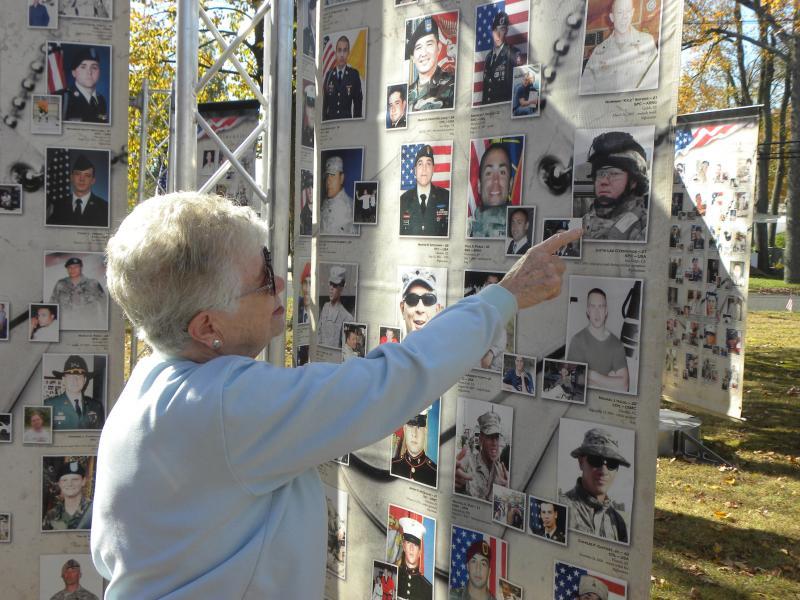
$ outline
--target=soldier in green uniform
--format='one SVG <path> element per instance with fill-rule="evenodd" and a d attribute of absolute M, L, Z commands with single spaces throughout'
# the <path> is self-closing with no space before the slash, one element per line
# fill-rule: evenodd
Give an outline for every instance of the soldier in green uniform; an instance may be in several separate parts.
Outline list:
<path fill-rule="evenodd" d="M 594 183 L 594 201 L 588 212 L 583 216 L 585 233 L 584 239 L 596 240 L 645 241 L 647 236 L 649 188 L 648 163 L 645 151 L 629 132 L 613 131 L 601 134 L 594 139 L 588 153 L 588 161 L 591 165 L 591 178 Z"/>
<path fill-rule="evenodd" d="M 101 402 L 84 394 L 89 379 L 93 377 L 94 373 L 89 371 L 85 360 L 81 356 L 71 355 L 66 360 L 63 372 L 53 371 L 56 377 L 61 378 L 64 391 L 56 396 L 45 399 L 44 404 L 51 407 L 53 412 L 53 430 L 101 429 L 105 419 L 105 411 Z"/>
<path fill-rule="evenodd" d="M 479 172 L 478 191 L 480 195 L 481 203 L 468 223 L 468 237 L 504 238 L 506 234 L 506 208 L 510 202 L 510 193 L 513 188 L 512 166 L 509 153 L 504 143 L 496 142 L 490 145 L 480 159 Z"/>
<path fill-rule="evenodd" d="M 64 564 L 61 571 L 61 576 L 65 585 L 64 589 L 51 596 L 50 600 L 98 600 L 98 597 L 93 593 L 87 590 L 80 585 L 81 573 L 81 567 L 79 562 L 74 559 L 69 559 Z"/>
<path fill-rule="evenodd" d="M 403 531 L 402 545 L 403 549 L 398 565 L 398 578 L 397 595 L 400 600 L 431 600 L 433 596 L 433 587 L 431 582 L 420 573 L 420 565 L 422 542 L 426 529 L 423 524 L 416 520 L 407 517 L 399 518 L 399 524 Z"/>
<path fill-rule="evenodd" d="M 68 276 L 58 280 L 54 286 L 50 298 L 50 302 L 59 304 L 62 311 L 62 329 L 99 329 L 107 324 L 106 311 L 107 305 L 105 292 L 102 286 L 97 280 L 84 276 L 82 272 L 83 263 L 80 257 L 72 256 L 64 263 Z"/>
<path fill-rule="evenodd" d="M 53 508 L 47 511 L 44 517 L 42 526 L 42 530 L 87 530 L 91 529 L 92 511 L 92 502 L 84 496 L 86 471 L 79 461 L 71 461 L 62 463 L 57 472 L 57 481 L 60 493 L 60 497 Z"/>
<path fill-rule="evenodd" d="M 436 20 L 430 16 L 426 16 L 417 25 L 408 41 L 406 48 L 406 58 L 413 61 L 417 74 L 417 78 L 409 83 L 408 102 L 412 112 L 453 108 L 455 79 L 453 75 L 442 70 L 438 64 L 438 59 L 442 45 L 439 39 L 439 32 Z"/>
<path fill-rule="evenodd" d="M 494 484 L 508 486 L 509 480 L 509 471 L 500 459 L 501 451 L 501 420 L 499 414 L 492 412 L 488 412 L 479 416 L 477 420 L 480 429 L 479 440 L 479 451 L 477 455 L 469 452 L 465 445 L 456 457 L 455 492 L 487 501 L 491 501 Z"/>
<path fill-rule="evenodd" d="M 427 415 L 429 408 L 407 421 L 403 428 L 403 441 L 391 465 L 390 474 L 435 487 L 437 483 L 437 465 L 426 455 L 425 448 L 428 433 L 427 424 Z"/>

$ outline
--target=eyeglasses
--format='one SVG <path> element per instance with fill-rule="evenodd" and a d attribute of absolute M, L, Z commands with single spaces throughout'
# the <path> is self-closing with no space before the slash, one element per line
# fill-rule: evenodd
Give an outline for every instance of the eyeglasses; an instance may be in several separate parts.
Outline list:
<path fill-rule="evenodd" d="M 408 306 L 413 307 L 417 306 L 421 299 L 424 306 L 429 307 L 435 305 L 437 301 L 437 296 L 431 292 L 420 295 L 413 293 L 409 293 L 404 297 L 404 301 Z"/>
<path fill-rule="evenodd" d="M 613 168 L 601 168 L 596 171 L 595 179 L 607 178 L 612 181 L 619 180 L 622 176 L 626 174 L 625 171 L 619 169 Z"/>
<path fill-rule="evenodd" d="M 594 468 L 601 468 L 605 464 L 609 471 L 614 471 L 618 470 L 620 464 L 620 460 L 594 455 L 587 455 L 586 459 L 590 466 Z"/>
<path fill-rule="evenodd" d="M 266 246 L 262 248 L 262 253 L 264 260 L 265 284 L 240 296 L 240 297 L 251 294 L 258 293 L 264 291 L 269 295 L 274 295 L 276 290 L 274 270 L 272 265 L 271 254 Z"/>
<path fill-rule="evenodd" d="M 342 288 L 346 285 L 345 284 L 344 282 L 340 283 L 336 283 L 331 281 L 329 281 L 329 286 L 337 288 Z"/>

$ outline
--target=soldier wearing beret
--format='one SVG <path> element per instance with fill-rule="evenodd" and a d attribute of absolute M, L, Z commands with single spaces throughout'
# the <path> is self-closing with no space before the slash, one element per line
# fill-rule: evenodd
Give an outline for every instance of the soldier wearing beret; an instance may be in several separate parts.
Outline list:
<path fill-rule="evenodd" d="M 83 262 L 79 257 L 71 256 L 65 263 L 67 276 L 57 281 L 51 293 L 50 302 L 60 304 L 62 312 L 62 329 L 101 329 L 106 323 L 106 295 L 104 289 L 97 280 L 84 276 L 82 272 Z"/>
<path fill-rule="evenodd" d="M 329 277 L 329 301 L 321 308 L 318 333 L 318 343 L 324 346 L 340 348 L 342 343 L 341 338 L 344 322 L 353 320 L 353 315 L 341 304 L 341 295 L 346 282 L 346 268 L 337 265 L 331 267 Z"/>
<path fill-rule="evenodd" d="M 326 160 L 324 173 L 325 197 L 321 204 L 320 217 L 320 233 L 332 235 L 358 235 L 358 230 L 353 224 L 354 205 L 353 200 L 344 190 L 344 184 L 345 178 L 343 161 L 340 156 L 331 156 Z"/>
<path fill-rule="evenodd" d="M 619 451 L 619 442 L 604 428 L 593 428 L 586 431 L 582 444 L 571 452 L 570 456 L 577 459 L 581 475 L 572 489 L 560 495 L 560 501 L 570 506 L 569 517 L 571 529 L 618 542 L 628 543 L 627 519 L 624 504 L 613 501 L 608 494 L 620 466 L 630 468 L 630 463 Z"/>
<path fill-rule="evenodd" d="M 601 581 L 597 578 L 587 574 L 580 577 L 578 587 L 578 595 L 576 596 L 576 600 L 608 600 L 608 587 Z"/>
<path fill-rule="evenodd" d="M 65 585 L 64 589 L 53 595 L 49 600 L 98 600 L 97 596 L 80 585 L 81 573 L 81 567 L 79 562 L 74 559 L 68 559 L 62 567 L 61 576 Z"/>
<path fill-rule="evenodd" d="M 54 507 L 46 512 L 43 521 L 42 530 L 87 530 L 91 528 L 92 512 L 92 502 L 85 497 L 84 491 L 86 471 L 79 461 L 69 461 L 61 464 L 56 474 L 59 491 L 59 497 Z"/>
<path fill-rule="evenodd" d="M 467 550 L 466 559 L 466 566 L 468 574 L 467 585 L 461 588 L 450 590 L 450 600 L 496 600 L 495 596 L 489 591 L 489 583 L 491 576 L 492 555 L 490 544 L 481 538 L 472 543 Z"/>
<path fill-rule="evenodd" d="M 44 405 L 52 407 L 53 425 L 53 430 L 101 429 L 105 420 L 105 413 L 102 403 L 84 394 L 89 380 L 95 375 L 89 371 L 85 359 L 78 355 L 72 355 L 67 358 L 62 372 L 54 371 L 54 375 L 62 380 L 63 392 L 55 396 L 44 400 Z"/>
<path fill-rule="evenodd" d="M 49 199 L 49 207 L 51 211 L 46 220 L 46 225 L 84 226 L 89 227 L 109 227 L 109 209 L 108 202 L 100 196 L 94 193 L 93 188 L 96 182 L 96 167 L 86 155 L 82 153 L 77 155 L 72 165 L 70 173 L 70 193 L 60 198 L 55 202 Z"/>
<path fill-rule="evenodd" d="M 502 10 L 495 14 L 492 24 L 492 32 L 493 48 L 487 52 L 484 62 L 482 96 L 481 104 L 485 105 L 490 104 L 510 101 L 512 96 L 513 68 L 521 64 L 521 54 L 517 49 L 510 46 L 505 41 L 509 26 L 509 16 Z"/>
<path fill-rule="evenodd" d="M 427 424 L 427 417 L 430 407 L 423 412 L 408 420 L 403 426 L 403 438 L 390 468 L 391 474 L 434 487 L 437 485 L 437 465 L 427 456 L 425 451 L 428 433 Z"/>
<path fill-rule="evenodd" d="M 501 419 L 499 414 L 492 412 L 488 412 L 479 416 L 477 420 L 479 428 L 479 446 L 477 455 L 472 453 L 466 445 L 462 448 L 456 457 L 455 486 L 456 492 L 487 501 L 491 501 L 494 484 L 509 486 L 509 474 L 507 466 L 501 460 L 501 444 L 500 440 L 501 430 Z"/>
<path fill-rule="evenodd" d="M 398 562 L 398 578 L 397 595 L 400 600 L 431 600 L 433 596 L 433 587 L 431 582 L 424 576 L 420 572 L 421 549 L 423 545 L 423 538 L 426 532 L 424 525 L 418 521 L 407 517 L 399 518 L 399 524 L 403 531 L 402 548 L 402 553 Z"/>
<path fill-rule="evenodd" d="M 447 236 L 449 223 L 449 210 L 450 206 L 449 191 L 434 184 L 432 180 L 434 172 L 435 160 L 433 148 L 426 143 L 418 151 L 415 157 L 414 167 L 416 183 L 415 187 L 406 191 L 401 195 L 400 220 L 400 235 L 431 236 Z"/>
<path fill-rule="evenodd" d="M 438 64 L 442 44 L 439 39 L 438 24 L 432 16 L 426 16 L 417 25 L 408 41 L 406 49 L 406 58 L 413 61 L 417 76 L 409 85 L 408 102 L 411 107 L 412 112 L 453 108 L 455 79 L 453 75 L 442 70 Z"/>
<path fill-rule="evenodd" d="M 361 78 L 358 70 L 347 64 L 350 52 L 350 42 L 347 36 L 343 35 L 338 38 L 335 47 L 335 65 L 325 75 L 323 86 L 323 121 L 339 119 L 362 118 L 363 96 Z"/>
<path fill-rule="evenodd" d="M 83 46 L 73 57 L 70 63 L 71 72 L 74 82 L 67 89 L 57 92 L 62 96 L 64 120 L 91 123 L 109 123 L 109 113 L 106 99 L 95 90 L 101 75 L 100 59 L 98 50 L 91 46 Z"/>
<path fill-rule="evenodd" d="M 300 211 L 300 229 L 299 234 L 305 236 L 310 236 L 312 232 L 313 198 L 313 176 L 311 172 L 301 168 L 301 201 L 302 207 Z"/>

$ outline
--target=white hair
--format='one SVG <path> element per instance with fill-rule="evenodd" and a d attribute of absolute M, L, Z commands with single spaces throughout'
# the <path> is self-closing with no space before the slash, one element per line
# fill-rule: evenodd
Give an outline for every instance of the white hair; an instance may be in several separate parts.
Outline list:
<path fill-rule="evenodd" d="M 152 198 L 138 205 L 124 220 L 107 245 L 107 282 L 110 295 L 121 307 L 145 340 L 156 349 L 167 354 L 180 354 L 191 340 L 187 330 L 190 321 L 200 310 L 236 311 L 240 297 L 243 260 L 259 255 L 268 237 L 268 230 L 251 208 L 234 206 L 229 200 L 217 196 L 188 192 L 179 192 Z"/>

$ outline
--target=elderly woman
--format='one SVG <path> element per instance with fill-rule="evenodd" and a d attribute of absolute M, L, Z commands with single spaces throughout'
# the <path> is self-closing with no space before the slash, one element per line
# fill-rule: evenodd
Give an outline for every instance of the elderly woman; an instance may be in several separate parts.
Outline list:
<path fill-rule="evenodd" d="M 111 295 L 153 347 L 156 353 L 138 363 L 109 417 L 100 439 L 91 545 L 94 564 L 109 582 L 105 598 L 322 598 L 324 582 L 326 519 L 324 494 L 315 466 L 384 438 L 448 389 L 480 359 L 495 333 L 518 310 L 558 295 L 564 266 L 551 254 L 560 240 L 552 237 L 515 265 L 503 281 L 439 314 L 425 329 L 408 336 L 403 344 L 383 344 L 366 356 L 340 364 L 312 364 L 289 370 L 253 359 L 284 326 L 285 316 L 280 297 L 285 282 L 274 274 L 265 242 L 269 231 L 249 208 L 236 206 L 221 198 L 190 193 L 176 193 L 147 200 L 132 211 L 108 243 L 108 284 Z M 580 234 L 574 231 L 561 237 L 562 245 Z M 452 339 L 471 339 L 472 345 L 452 344 Z"/>

